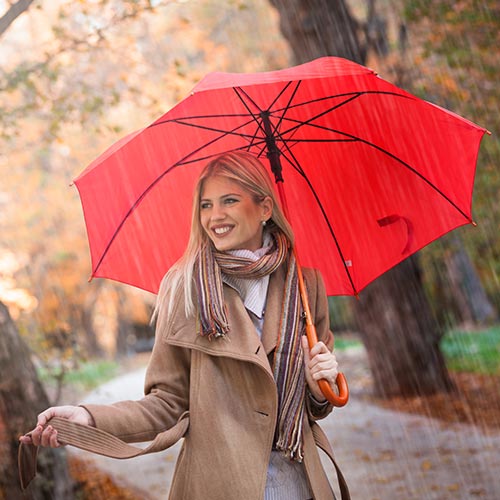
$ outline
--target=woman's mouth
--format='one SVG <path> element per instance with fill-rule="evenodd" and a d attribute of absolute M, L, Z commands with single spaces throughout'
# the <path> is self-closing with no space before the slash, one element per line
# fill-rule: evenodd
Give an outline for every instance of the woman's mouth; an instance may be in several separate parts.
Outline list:
<path fill-rule="evenodd" d="M 227 233 L 231 230 L 233 226 L 226 225 L 224 226 L 219 226 L 212 228 L 212 231 L 217 235 L 223 235 Z"/>

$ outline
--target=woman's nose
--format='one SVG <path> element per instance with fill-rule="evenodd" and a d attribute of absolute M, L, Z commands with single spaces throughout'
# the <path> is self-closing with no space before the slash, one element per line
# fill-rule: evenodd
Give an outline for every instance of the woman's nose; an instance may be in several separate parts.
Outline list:
<path fill-rule="evenodd" d="M 226 214 L 223 206 L 214 205 L 212 209 L 211 218 L 213 220 L 220 220 L 224 218 Z"/>

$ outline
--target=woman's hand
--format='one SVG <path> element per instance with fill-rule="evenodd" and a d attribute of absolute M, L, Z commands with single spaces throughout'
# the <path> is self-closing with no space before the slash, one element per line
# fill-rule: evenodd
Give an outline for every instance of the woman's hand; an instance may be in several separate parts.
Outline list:
<path fill-rule="evenodd" d="M 305 375 L 308 386 L 313 396 L 318 402 L 322 402 L 326 400 L 317 383 L 321 379 L 327 380 L 331 387 L 335 390 L 336 386 L 335 382 L 338 374 L 338 364 L 334 353 L 329 350 L 324 343 L 320 341 L 310 350 L 308 344 L 307 338 L 304 334 L 302 338 L 302 345 L 304 353 L 304 357 Z"/>
<path fill-rule="evenodd" d="M 49 408 L 37 416 L 37 425 L 33 431 L 19 438 L 20 442 L 27 444 L 32 444 L 36 446 L 42 446 L 56 448 L 61 446 L 57 439 L 57 431 L 51 426 L 44 427 L 50 419 L 54 417 L 66 418 L 70 421 L 85 425 L 95 426 L 92 416 L 85 408 L 76 406 L 60 406 Z"/>

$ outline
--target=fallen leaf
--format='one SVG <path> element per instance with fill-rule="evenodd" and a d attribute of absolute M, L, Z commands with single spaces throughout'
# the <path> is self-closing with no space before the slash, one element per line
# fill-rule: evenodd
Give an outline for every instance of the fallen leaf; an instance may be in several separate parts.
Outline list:
<path fill-rule="evenodd" d="M 432 469 L 433 466 L 431 461 L 427 460 L 425 460 L 421 463 L 421 467 L 423 471 L 427 471 L 431 469 Z"/>

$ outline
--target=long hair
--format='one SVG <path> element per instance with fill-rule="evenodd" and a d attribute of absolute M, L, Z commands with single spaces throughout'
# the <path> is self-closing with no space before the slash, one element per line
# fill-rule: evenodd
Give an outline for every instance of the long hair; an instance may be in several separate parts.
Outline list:
<path fill-rule="evenodd" d="M 167 312 L 171 313 L 176 298 L 182 290 L 185 300 L 185 311 L 187 318 L 195 313 L 195 305 L 193 299 L 193 274 L 196 261 L 201 248 L 205 244 L 211 244 L 209 238 L 201 224 L 200 217 L 200 201 L 205 181 L 209 178 L 216 176 L 223 177 L 235 182 L 251 195 L 256 203 L 260 203 L 268 195 L 273 201 L 272 215 L 268 223 L 269 229 L 281 231 L 288 238 L 291 248 L 294 243 L 293 232 L 290 225 L 286 219 L 276 196 L 273 183 L 264 165 L 254 156 L 245 152 L 232 152 L 223 154 L 210 161 L 204 168 L 200 175 L 194 191 L 192 210 L 191 229 L 188 243 L 185 251 L 181 258 L 174 264 L 164 277 L 158 296 L 154 317 L 156 316 L 159 307 L 167 306 Z"/>

